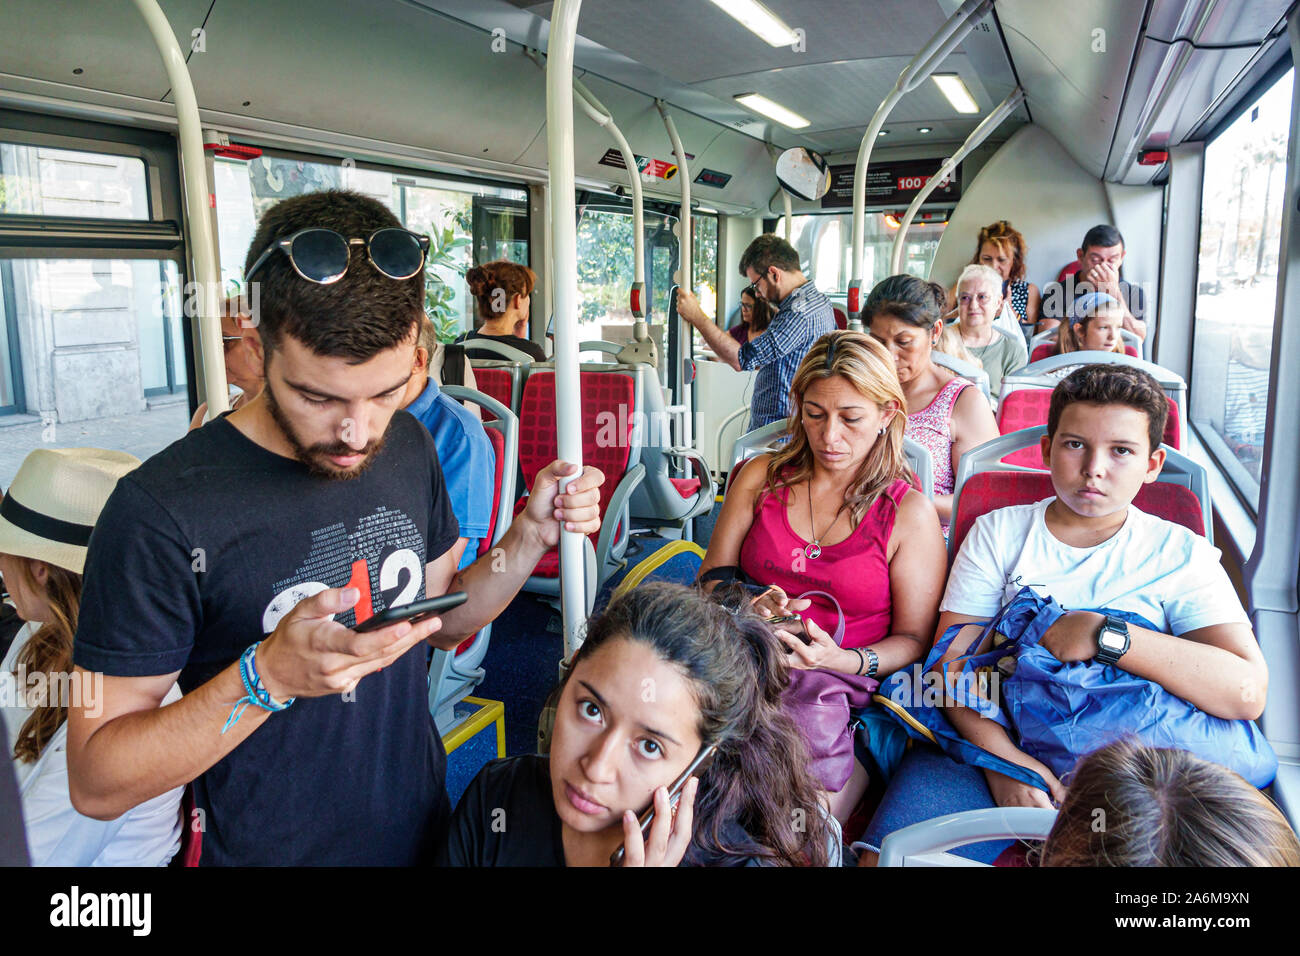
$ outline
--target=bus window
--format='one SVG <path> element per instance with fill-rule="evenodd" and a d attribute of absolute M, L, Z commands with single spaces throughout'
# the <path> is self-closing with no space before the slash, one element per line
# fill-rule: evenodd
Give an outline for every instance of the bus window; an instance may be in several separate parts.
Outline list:
<path fill-rule="evenodd" d="M 1191 418 L 1200 435 L 1243 496 L 1257 509 L 1265 428 L 1291 104 L 1292 74 L 1289 70 L 1205 147 L 1205 155 L 1193 351 Z"/>
<path fill-rule="evenodd" d="M 12 214 L 141 220 L 149 218 L 145 165 L 141 158 L 0 142 L 0 214 Z"/>
<path fill-rule="evenodd" d="M 471 264 L 502 258 L 529 264 L 527 196 L 525 189 L 265 154 L 250 162 L 216 159 L 217 212 L 223 279 L 231 292 L 240 288 L 244 260 L 261 214 L 281 199 L 331 188 L 353 189 L 376 198 L 393 210 L 406 227 L 431 236 L 426 285 L 426 310 L 438 327 L 440 340 L 447 341 L 474 327 L 474 302 L 463 279 Z"/>
<path fill-rule="evenodd" d="M 831 295 L 845 295 L 851 275 L 852 214 L 825 215 L 809 214 L 793 216 L 791 241 L 799 255 L 807 276 L 818 289 Z M 887 277 L 894 239 L 897 232 L 897 214 L 868 212 L 865 221 L 864 246 L 864 274 L 869 287 Z M 920 218 L 909 228 L 903 263 L 903 272 L 923 277 L 927 277 L 946 223 L 940 215 L 935 222 L 924 222 Z M 775 231 L 784 236 L 782 220 L 777 220 Z M 937 281 L 945 281 L 945 277 L 935 277 Z"/>

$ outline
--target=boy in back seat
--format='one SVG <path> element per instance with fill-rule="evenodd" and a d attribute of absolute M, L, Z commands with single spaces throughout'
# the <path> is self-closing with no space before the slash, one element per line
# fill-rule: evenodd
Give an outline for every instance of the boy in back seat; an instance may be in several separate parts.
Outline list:
<path fill-rule="evenodd" d="M 1212 544 L 1184 527 L 1141 512 L 1131 504 L 1143 484 L 1156 481 L 1166 457 L 1159 445 L 1167 413 L 1166 397 L 1150 374 L 1130 367 L 1095 365 L 1077 369 L 1054 388 L 1042 451 L 1057 496 L 1036 503 L 1000 508 L 976 519 L 954 562 L 941 605 L 936 640 L 951 626 L 992 618 L 1023 586 L 1055 599 L 1063 608 L 1105 608 L 1135 613 L 1156 626 L 1152 629 L 1129 624 L 1121 646 L 1104 651 L 1098 641 L 1105 618 L 1094 611 L 1071 610 L 1046 632 L 1040 643 L 1062 662 L 1100 660 L 1155 682 L 1209 714 L 1228 719 L 1255 719 L 1263 712 L 1268 671 L 1249 622 Z M 933 749 L 913 748 L 893 779 L 865 839 L 876 847 L 884 835 L 910 823 L 951 812 L 989 806 L 1051 806 L 1047 793 L 1003 775 L 959 764 Z M 1023 752 L 1003 727 L 964 707 L 950 706 L 946 714 L 964 738 L 990 752 L 1035 771 L 1052 787 L 1052 801 L 1061 802 L 1066 789 L 1043 763 Z M 975 624 L 959 633 L 944 660 L 963 655 L 982 630 Z M 997 847 L 971 847 L 970 857 L 987 861 Z"/>

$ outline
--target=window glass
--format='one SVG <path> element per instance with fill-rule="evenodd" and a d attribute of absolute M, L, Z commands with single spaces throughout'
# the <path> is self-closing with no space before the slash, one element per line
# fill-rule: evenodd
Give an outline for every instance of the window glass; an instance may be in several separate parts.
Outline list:
<path fill-rule="evenodd" d="M 145 166 L 141 158 L 0 142 L 0 214 L 15 214 L 141 220 L 149 219 Z"/>
<path fill-rule="evenodd" d="M 1239 491 L 1257 508 L 1261 460 L 1266 422 L 1277 275 L 1287 158 L 1293 72 L 1285 74 L 1206 147 L 1205 155 L 1191 390 L 1191 420 Z"/>
<path fill-rule="evenodd" d="M 0 282 L 5 311 L 0 325 L 17 333 L 7 346 L 21 355 L 23 395 L 12 396 L 12 381 L 4 377 L 5 398 L 40 421 L 6 428 L 0 447 L 0 487 L 7 486 L 27 453 L 36 447 L 92 446 L 123 450 L 145 459 L 183 435 L 188 421 L 180 281 L 176 263 L 167 260 L 47 259 L 0 259 Z"/>
<path fill-rule="evenodd" d="M 799 254 L 805 273 L 821 291 L 834 295 L 846 295 L 851 276 L 852 214 L 833 215 L 798 215 L 793 217 L 791 243 Z M 864 240 L 864 280 L 868 289 L 888 276 L 893 244 L 898 228 L 898 216 L 891 213 L 868 212 L 865 219 Z M 946 223 L 944 213 L 922 213 L 908 230 L 902 266 L 904 272 L 922 277 L 927 277 Z M 775 230 L 778 235 L 784 235 L 784 220 L 779 219 Z M 934 216 L 932 221 L 924 221 L 924 216 Z M 936 281 L 946 281 L 944 277 L 936 277 Z"/>
<path fill-rule="evenodd" d="M 353 189 L 387 204 L 408 229 L 430 235 L 431 243 L 426 274 L 426 310 L 438 327 L 441 340 L 448 341 L 474 326 L 475 309 L 463 276 L 473 263 L 505 258 L 527 265 L 529 228 L 525 189 L 490 185 L 265 154 L 249 162 L 227 159 L 216 159 L 217 214 L 223 279 L 229 293 L 242 289 L 243 267 L 260 216 L 277 201 L 297 195 L 335 188 Z"/>

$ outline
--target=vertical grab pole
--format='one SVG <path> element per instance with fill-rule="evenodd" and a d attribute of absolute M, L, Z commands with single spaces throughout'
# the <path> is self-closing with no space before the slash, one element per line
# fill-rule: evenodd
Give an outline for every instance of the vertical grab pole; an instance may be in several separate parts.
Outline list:
<path fill-rule="evenodd" d="M 874 143 L 890 112 L 903 95 L 919 86 L 966 36 L 974 26 L 993 6 L 993 0 L 965 0 L 934 36 L 901 73 L 894 87 L 878 108 L 861 141 L 853 180 L 853 202 L 851 272 L 847 303 L 851 326 L 857 323 L 863 301 L 862 297 L 865 235 L 866 178 L 870 156 Z"/>
<path fill-rule="evenodd" d="M 573 88 L 579 97 L 579 103 L 590 118 L 609 132 L 622 156 L 628 171 L 633 208 L 634 243 L 634 280 L 630 296 L 630 304 L 635 323 L 642 326 L 637 332 L 644 333 L 645 306 L 644 259 L 644 220 L 642 186 L 638 167 L 630 146 L 612 117 L 612 113 L 578 80 L 574 79 Z"/>
<path fill-rule="evenodd" d="M 1025 92 L 1019 86 L 981 122 L 957 151 L 942 163 L 938 171 L 930 177 L 914 198 L 900 222 L 892 248 L 890 274 L 895 275 L 902 271 L 902 260 L 907 232 L 921 206 L 938 185 L 950 175 L 959 163 L 984 141 L 1025 99 Z"/>
<path fill-rule="evenodd" d="M 548 179 L 552 205 L 550 232 L 553 259 L 554 345 L 558 456 L 566 462 L 582 465 L 581 416 L 576 318 L 578 304 L 574 166 L 573 69 L 577 22 L 582 0 L 556 0 L 551 14 L 546 73 Z M 565 661 L 571 659 L 579 645 L 578 631 L 586 615 L 586 591 L 583 535 L 561 529 L 559 546 L 561 603 L 564 632 Z"/>
<path fill-rule="evenodd" d="M 209 418 L 227 410 L 229 402 L 220 324 L 220 280 L 209 201 L 205 156 L 196 96 L 183 54 L 170 25 L 156 0 L 133 0 L 150 31 L 163 62 L 175 99 L 178 124 L 180 158 L 184 188 L 184 214 L 189 226 L 190 251 L 199 292 L 195 329 L 198 334 L 203 393 L 199 398 L 207 403 Z"/>
<path fill-rule="evenodd" d="M 691 180 L 686 152 L 683 147 L 671 115 L 667 112 L 663 100 L 656 100 L 656 105 L 663 119 L 677 160 L 678 176 L 681 186 L 681 210 L 679 218 L 679 264 L 680 268 L 678 285 L 694 293 L 692 256 L 693 252 L 690 184 Z M 683 410 L 683 446 L 687 448 L 693 447 L 693 407 L 691 386 L 685 382 L 686 373 L 685 359 L 693 353 L 693 328 L 686 320 L 679 317 L 679 340 L 682 344 L 681 353 L 678 357 L 681 367 L 674 371 L 681 376 L 682 386 L 679 403 Z"/>

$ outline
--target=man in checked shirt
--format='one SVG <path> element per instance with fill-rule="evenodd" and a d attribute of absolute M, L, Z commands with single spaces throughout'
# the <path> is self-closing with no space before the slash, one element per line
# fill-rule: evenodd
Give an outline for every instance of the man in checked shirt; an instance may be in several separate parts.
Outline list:
<path fill-rule="evenodd" d="M 803 275 L 795 248 L 775 234 L 763 234 L 750 243 L 740 259 L 740 271 L 777 311 L 766 331 L 742 346 L 703 312 L 696 297 L 687 289 L 678 291 L 678 314 L 696 328 L 719 359 L 739 370 L 757 370 L 748 431 L 789 416 L 789 390 L 793 376 L 805 354 L 820 336 L 837 328 L 830 300 Z"/>

